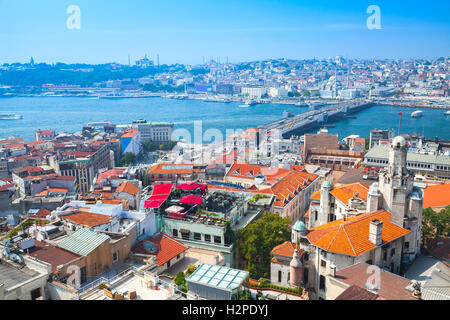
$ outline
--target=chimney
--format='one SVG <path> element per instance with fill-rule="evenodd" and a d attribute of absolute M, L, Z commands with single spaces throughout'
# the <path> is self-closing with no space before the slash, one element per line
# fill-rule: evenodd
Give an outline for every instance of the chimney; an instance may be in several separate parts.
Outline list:
<path fill-rule="evenodd" d="M 374 220 L 370 222 L 369 231 L 369 241 L 378 246 L 382 244 L 382 228 L 383 224 L 381 221 L 377 220 Z"/>

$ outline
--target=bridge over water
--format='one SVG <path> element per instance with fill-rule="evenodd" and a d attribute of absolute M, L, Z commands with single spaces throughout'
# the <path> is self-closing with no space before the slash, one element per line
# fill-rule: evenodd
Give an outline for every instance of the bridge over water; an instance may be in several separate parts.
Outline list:
<path fill-rule="evenodd" d="M 267 124 L 261 125 L 257 128 L 267 132 L 271 130 L 278 130 L 284 138 L 288 138 L 292 135 L 300 135 L 314 128 L 319 127 L 327 123 L 350 115 L 359 111 L 375 105 L 373 102 L 363 101 L 348 101 L 325 105 L 317 110 L 311 110 L 294 116 L 294 117 L 277 120 Z"/>

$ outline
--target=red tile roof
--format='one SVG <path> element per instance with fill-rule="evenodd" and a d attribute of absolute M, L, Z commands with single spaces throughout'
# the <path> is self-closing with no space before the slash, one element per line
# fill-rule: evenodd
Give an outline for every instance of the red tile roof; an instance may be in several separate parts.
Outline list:
<path fill-rule="evenodd" d="M 123 175 L 125 169 L 114 168 L 103 172 L 99 174 L 98 175 L 97 179 L 97 183 L 100 183 L 101 181 L 110 178 L 108 179 L 113 179 Z"/>
<path fill-rule="evenodd" d="M 60 218 L 69 220 L 75 223 L 80 225 L 84 225 L 89 227 L 93 227 L 109 223 L 110 221 L 110 216 L 90 212 L 80 211 L 80 212 L 68 215 L 62 216 L 60 216 Z"/>
<path fill-rule="evenodd" d="M 294 253 L 294 252 L 296 248 L 300 257 L 303 253 L 303 252 L 300 248 L 300 246 L 290 241 L 286 241 L 281 244 L 273 248 L 271 253 L 274 254 L 288 257 L 292 257 Z"/>
<path fill-rule="evenodd" d="M 378 220 L 383 222 L 382 233 L 382 237 L 383 243 L 390 242 L 411 232 L 412 231 L 399 227 L 391 222 L 391 213 L 384 210 L 379 210 L 374 212 L 362 214 L 355 217 L 348 218 L 347 220 L 340 219 L 317 227 L 311 230 L 307 237 L 312 244 L 324 250 L 354 256 L 358 256 L 377 247 L 369 240 L 369 226 L 371 221 Z"/>
<path fill-rule="evenodd" d="M 132 247 L 131 251 L 134 253 L 150 255 L 149 254 L 156 255 L 153 253 L 151 253 L 145 248 L 144 243 L 149 242 L 153 243 L 157 250 L 156 254 L 157 262 L 158 267 L 163 265 L 173 258 L 187 250 L 187 248 L 182 242 L 171 237 L 166 234 L 162 233 L 155 237 L 149 238 L 141 241 Z"/>
<path fill-rule="evenodd" d="M 48 263 L 52 265 L 52 272 L 55 273 L 57 272 L 57 266 L 66 264 L 74 260 L 79 258 L 80 256 L 74 253 L 68 251 L 61 248 L 50 245 L 46 243 L 34 240 L 34 247 L 29 248 L 29 256 L 34 257 L 40 260 Z"/>
<path fill-rule="evenodd" d="M 388 300 L 418 300 L 412 296 L 412 292 L 404 289 L 411 284 L 411 281 L 388 271 L 380 269 L 380 287 L 377 292 L 379 299 Z M 364 289 L 369 276 L 368 269 L 371 265 L 364 263 L 358 263 L 343 269 L 338 270 L 334 278 L 351 286 L 354 285 Z"/>
<path fill-rule="evenodd" d="M 126 181 L 122 183 L 116 190 L 117 193 L 121 193 L 122 192 L 127 193 L 131 195 L 134 195 L 138 193 L 139 192 L 139 188 L 137 188 L 134 184 L 129 181 Z"/>
<path fill-rule="evenodd" d="M 138 134 L 138 131 L 136 130 L 127 130 L 125 134 L 120 137 L 125 138 L 132 138 Z"/>
<path fill-rule="evenodd" d="M 450 238 L 436 238 L 434 239 L 427 239 L 426 242 L 426 249 L 435 257 L 441 260 L 450 267 Z"/>
<path fill-rule="evenodd" d="M 355 183 L 351 184 L 337 187 L 334 187 L 332 191 L 330 193 L 346 205 L 348 205 L 348 200 L 352 198 L 357 194 L 358 194 L 357 198 L 359 198 L 365 201 L 367 201 L 367 196 L 369 189 L 369 187 L 360 183 Z"/>

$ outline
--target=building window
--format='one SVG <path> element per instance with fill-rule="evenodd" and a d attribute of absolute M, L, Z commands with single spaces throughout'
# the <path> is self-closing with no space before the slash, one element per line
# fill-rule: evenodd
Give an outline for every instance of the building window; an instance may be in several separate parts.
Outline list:
<path fill-rule="evenodd" d="M 405 249 L 408 249 L 409 247 L 409 242 L 405 242 Z"/>
<path fill-rule="evenodd" d="M 391 253 L 391 257 L 393 257 L 395 253 L 395 248 L 392 248 Z"/>
<path fill-rule="evenodd" d="M 321 290 L 325 290 L 325 277 L 324 275 L 320 275 L 320 279 L 319 288 Z"/>
<path fill-rule="evenodd" d="M 384 251 L 383 256 L 383 260 L 386 261 L 387 259 L 387 251 Z"/>
<path fill-rule="evenodd" d="M 182 233 L 182 239 L 185 240 L 189 240 L 190 238 L 190 233 Z"/>
<path fill-rule="evenodd" d="M 194 233 L 194 239 L 197 240 L 201 240 L 201 234 L 199 233 Z"/>
<path fill-rule="evenodd" d="M 115 252 L 113 254 L 113 261 L 111 262 L 115 262 L 118 261 L 118 254 L 119 253 Z"/>
<path fill-rule="evenodd" d="M 170 266 L 170 259 L 167 263 L 167 268 L 171 267 Z"/>
<path fill-rule="evenodd" d="M 282 273 L 279 269 L 278 274 L 278 282 L 280 282 L 281 284 L 282 278 Z"/>
<path fill-rule="evenodd" d="M 173 229 L 173 232 L 172 233 L 174 237 L 178 237 L 178 230 L 177 229 Z"/>
<path fill-rule="evenodd" d="M 207 242 L 211 242 L 211 235 L 207 234 L 204 235 L 204 240 Z"/>
<path fill-rule="evenodd" d="M 222 242 L 222 240 L 220 236 L 214 236 L 214 243 L 219 244 L 223 243 Z"/>
<path fill-rule="evenodd" d="M 326 261 L 322 260 L 321 261 L 321 267 L 326 267 Z"/>

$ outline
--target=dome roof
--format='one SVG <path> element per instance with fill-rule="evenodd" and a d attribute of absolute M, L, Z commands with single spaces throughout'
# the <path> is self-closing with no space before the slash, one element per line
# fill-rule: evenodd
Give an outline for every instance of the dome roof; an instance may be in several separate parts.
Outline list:
<path fill-rule="evenodd" d="M 400 136 L 396 136 L 392 141 L 392 146 L 395 147 L 404 147 L 406 145 L 406 141 L 404 137 Z"/>
<path fill-rule="evenodd" d="M 331 183 L 327 180 L 326 179 L 322 185 L 322 187 L 331 188 L 332 187 Z"/>
<path fill-rule="evenodd" d="M 297 220 L 293 226 L 292 229 L 296 231 L 302 231 L 306 229 L 306 226 L 304 222 L 299 220 Z"/>

